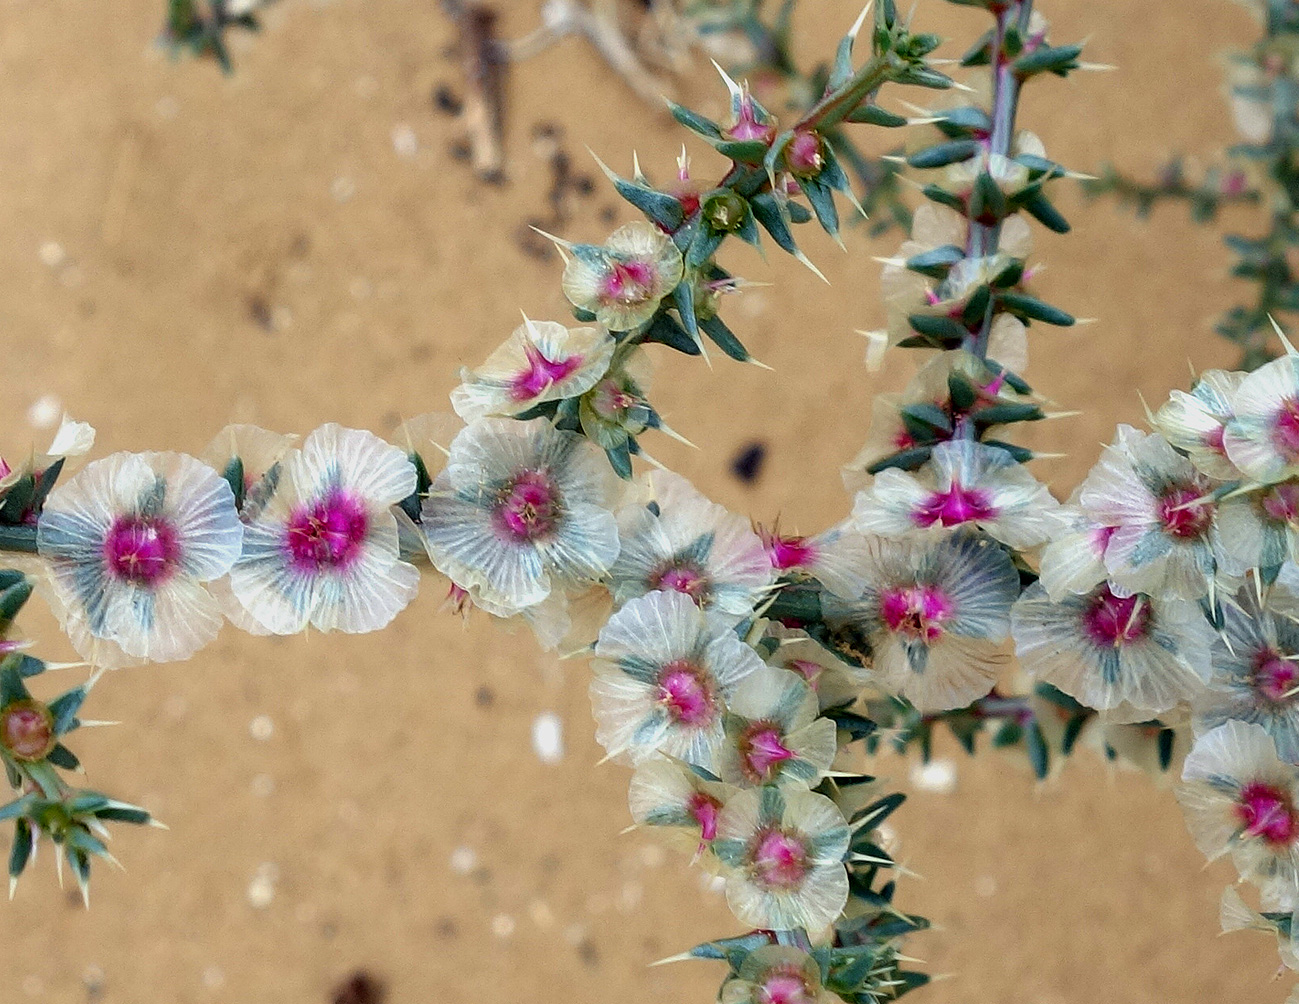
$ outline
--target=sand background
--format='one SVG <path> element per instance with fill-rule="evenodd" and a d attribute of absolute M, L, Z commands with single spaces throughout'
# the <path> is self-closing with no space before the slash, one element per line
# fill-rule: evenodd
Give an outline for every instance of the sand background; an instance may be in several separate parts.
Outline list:
<path fill-rule="evenodd" d="M 458 366 L 478 361 L 516 325 L 520 306 L 535 317 L 566 317 L 555 264 L 526 255 L 515 237 L 523 220 L 543 214 L 549 168 L 529 143 L 537 123 L 556 123 L 582 172 L 586 145 L 625 171 L 633 149 L 662 178 L 683 134 L 631 95 L 582 42 L 570 41 L 515 69 L 509 92 L 510 183 L 485 187 L 450 150 L 459 128 L 429 102 L 439 82 L 459 88 L 448 23 L 431 0 L 286 0 L 268 15 L 265 35 L 236 42 L 237 74 L 223 79 L 212 64 L 171 63 L 153 47 L 159 0 L 0 0 L 0 331 L 0 416 L 7 453 L 45 438 L 28 420 L 61 405 L 101 430 L 98 449 L 199 449 L 231 419 L 304 433 L 327 419 L 391 434 L 399 418 L 443 408 Z M 46 856 L 0 915 L 0 1000 L 326 1004 L 337 981 L 361 966 L 387 981 L 390 1004 L 711 1000 L 721 972 L 707 964 L 646 970 L 649 961 L 737 928 L 720 898 L 641 835 L 624 836 L 626 771 L 597 763 L 582 666 L 540 654 L 526 634 L 507 635 L 482 618 L 461 629 L 429 589 L 382 636 L 255 639 L 229 631 L 191 663 L 118 673 L 97 690 L 87 712 L 125 725 L 76 737 L 93 785 L 151 807 L 172 830 L 122 833 L 115 846 L 129 873 L 98 868 L 90 913 L 58 891 Z M 1045 791 L 1011 761 L 942 750 L 959 769 L 955 794 L 918 793 L 896 819 L 906 861 L 920 874 L 899 897 L 942 927 L 911 944 L 933 971 L 955 975 L 915 1000 L 1037 1004 L 1282 1001 L 1289 987 L 1268 983 L 1276 957 L 1263 936 L 1217 939 L 1217 898 L 1230 869 L 1204 869 L 1169 793 L 1085 756 Z M 864 439 L 872 394 L 901 385 L 914 364 L 900 355 L 873 377 L 852 330 L 881 323 L 874 262 L 898 243 L 850 233 L 848 256 L 809 232 L 804 242 L 833 284 L 828 288 L 788 259 L 730 258 L 747 275 L 774 283 L 729 308 L 738 333 L 774 371 L 663 355 L 655 400 L 699 451 L 659 439 L 650 448 L 727 506 L 811 532 L 847 508 L 836 471 Z M 1052 424 L 1039 442 L 1072 455 L 1043 469 L 1063 493 L 1076 483 L 1114 427 L 1187 380 L 1187 369 L 1231 361 L 1208 322 L 1234 295 L 1219 242 L 1172 207 L 1145 224 L 1066 194 L 1074 235 L 1040 240 L 1046 298 L 1099 323 L 1069 333 L 1034 329 L 1031 378 L 1080 417 Z M 1051 0 L 1055 41 L 1091 36 L 1090 56 L 1120 69 L 1033 87 L 1021 118 L 1063 162 L 1084 169 L 1110 158 L 1147 173 L 1170 151 L 1207 152 L 1231 140 L 1214 54 L 1252 37 L 1252 20 L 1225 0 Z M 574 205 L 564 235 L 594 241 L 632 214 L 601 185 Z M 857 13 L 849 2 L 806 0 L 799 21 L 805 51 L 821 54 Z M 969 40 L 982 16 L 926 0 L 917 21 Z M 539 762 L 529 732 L 544 711 L 563 720 L 566 752 L 557 764 Z M 734 450 L 755 439 L 770 447 L 762 478 L 744 487 L 726 470 Z M 505 35 L 520 35 L 536 23 L 536 2 L 500 3 Z M 689 94 L 707 111 L 719 98 L 701 63 Z M 259 909 L 247 894 L 260 875 L 274 895 Z M 906 764 L 882 766 L 907 787 Z"/>

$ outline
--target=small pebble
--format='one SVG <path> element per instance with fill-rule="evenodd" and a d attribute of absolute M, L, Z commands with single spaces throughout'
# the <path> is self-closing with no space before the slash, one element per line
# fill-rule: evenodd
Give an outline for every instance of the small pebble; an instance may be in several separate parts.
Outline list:
<path fill-rule="evenodd" d="M 40 247 L 38 253 L 41 262 L 48 267 L 53 268 L 63 263 L 66 256 L 63 246 L 55 241 L 46 241 Z"/>
<path fill-rule="evenodd" d="M 975 883 L 975 891 L 977 895 L 983 898 L 990 898 L 996 894 L 999 885 L 994 877 L 985 875 L 978 878 Z"/>
<path fill-rule="evenodd" d="M 399 156 L 412 157 L 418 152 L 418 140 L 414 131 L 409 125 L 402 123 L 394 126 L 391 132 L 391 139 L 394 150 Z"/>
<path fill-rule="evenodd" d="M 274 899 L 276 882 L 279 876 L 278 866 L 270 862 L 266 862 L 259 866 L 247 888 L 247 898 L 250 905 L 256 909 L 266 909 Z"/>
<path fill-rule="evenodd" d="M 261 741 L 266 741 L 270 739 L 274 732 L 274 727 L 272 719 L 266 715 L 260 715 L 253 718 L 249 725 L 249 731 L 251 736 L 255 739 Z"/>
<path fill-rule="evenodd" d="M 45 394 L 35 401 L 28 410 L 27 415 L 28 423 L 36 429 L 45 429 L 52 428 L 58 424 L 63 413 L 62 401 L 55 394 Z"/>
<path fill-rule="evenodd" d="M 506 914 L 498 914 L 493 919 L 491 925 L 493 934 L 502 939 L 511 937 L 514 934 L 516 926 L 514 919 L 510 916 Z"/>
<path fill-rule="evenodd" d="M 210 965 L 204 969 L 201 979 L 203 984 L 207 989 L 215 991 L 221 988 L 225 982 L 225 976 L 223 970 L 219 967 L 215 965 Z"/>
<path fill-rule="evenodd" d="M 164 96 L 155 103 L 155 112 L 161 119 L 168 120 L 175 118 L 180 110 L 180 103 L 175 97 L 169 96 Z"/>
<path fill-rule="evenodd" d="M 562 720 L 552 712 L 543 712 L 534 721 L 532 731 L 532 740 L 535 753 L 543 763 L 557 763 L 564 757 Z"/>
<path fill-rule="evenodd" d="M 939 794 L 952 794 L 957 788 L 957 768 L 951 760 L 943 759 L 934 759 L 926 763 L 916 763 L 910 773 L 911 782 L 918 790 Z"/>
<path fill-rule="evenodd" d="M 356 187 L 355 183 L 351 178 L 340 176 L 333 181 L 331 185 L 331 193 L 335 200 L 341 203 L 347 201 L 352 198 L 356 191 Z"/>
<path fill-rule="evenodd" d="M 754 442 L 747 445 L 735 454 L 731 462 L 731 471 L 736 478 L 746 484 L 756 481 L 760 476 L 764 466 L 767 453 L 767 446 L 761 442 Z"/>
<path fill-rule="evenodd" d="M 449 862 L 452 871 L 458 874 L 465 875 L 469 874 L 477 867 L 478 861 L 477 855 L 474 849 L 468 846 L 461 846 L 454 849 L 450 857 Z"/>
<path fill-rule="evenodd" d="M 275 781 L 269 774 L 258 774 L 252 779 L 251 788 L 253 794 L 261 798 L 269 797 L 275 791 Z"/>
<path fill-rule="evenodd" d="M 376 977 L 364 970 L 357 970 L 338 984 L 331 997 L 331 1004 L 382 1004 L 387 997 L 386 985 Z"/>

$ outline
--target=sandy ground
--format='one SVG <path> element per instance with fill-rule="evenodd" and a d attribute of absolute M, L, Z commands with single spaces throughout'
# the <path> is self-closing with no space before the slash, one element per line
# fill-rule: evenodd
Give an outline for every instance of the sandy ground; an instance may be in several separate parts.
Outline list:
<path fill-rule="evenodd" d="M 0 327 L 8 354 L 0 371 L 0 412 L 7 451 L 27 448 L 31 414 L 65 407 L 100 428 L 100 449 L 199 449 L 232 418 L 301 433 L 329 419 L 390 434 L 400 417 L 443 408 L 458 366 L 479 360 L 515 326 L 520 306 L 536 317 L 565 317 L 556 264 L 527 256 L 515 238 L 522 220 L 543 214 L 548 169 L 529 147 L 537 123 L 556 123 L 583 172 L 586 145 L 626 171 L 632 147 L 663 177 L 682 134 L 634 98 L 580 42 L 569 42 L 518 68 L 509 95 L 510 184 L 484 187 L 450 151 L 457 127 L 429 103 L 435 85 L 456 80 L 448 26 L 431 0 L 283 0 L 261 38 L 236 45 L 237 74 L 224 80 L 210 64 L 172 64 L 151 47 L 160 0 L 0 0 Z M 626 771 L 597 763 L 581 664 L 558 662 L 480 619 L 462 631 L 430 589 L 382 637 L 264 640 L 229 632 L 190 664 L 127 671 L 106 680 L 87 710 L 124 726 L 77 737 L 93 785 L 149 805 L 172 829 L 123 834 L 115 847 L 130 873 L 99 869 L 90 913 L 59 892 L 46 857 L 0 915 L 0 1000 L 328 1004 L 336 982 L 362 966 L 389 983 L 389 1004 L 710 1000 L 721 972 L 708 965 L 646 969 L 647 962 L 737 928 L 720 898 L 641 835 L 624 836 Z M 1083 757 L 1045 791 L 1010 761 L 943 750 L 959 769 L 955 794 L 918 793 L 897 819 L 907 863 L 924 878 L 907 882 L 900 899 L 941 926 L 911 945 L 934 972 L 955 974 L 922 999 L 1037 1004 L 1281 1001 L 1289 988 L 1269 982 L 1275 956 L 1263 936 L 1216 939 L 1216 902 L 1229 870 L 1202 867 L 1169 793 Z M 730 507 L 812 531 L 846 511 L 836 469 L 864 439 L 871 395 L 904 382 L 912 362 L 895 357 L 880 378 L 866 373 L 854 329 L 880 323 L 874 255 L 893 248 L 852 233 L 848 253 L 808 237 L 831 289 L 787 260 L 731 259 L 749 275 L 775 283 L 731 307 L 737 330 L 774 371 L 665 358 L 656 397 L 668 419 L 703 449 L 656 441 L 651 449 Z M 1070 333 L 1034 332 L 1034 382 L 1081 416 L 1043 430 L 1040 445 L 1072 455 L 1048 468 L 1061 492 L 1076 483 L 1117 421 L 1132 421 L 1197 367 L 1230 361 L 1207 322 L 1233 295 L 1218 242 L 1172 208 L 1145 225 L 1069 196 L 1076 234 L 1041 240 L 1047 298 L 1099 323 Z M 1223 0 L 1052 0 L 1056 40 L 1091 36 L 1091 56 L 1120 70 L 1033 88 L 1023 115 L 1059 159 L 1083 169 L 1109 158 L 1149 171 L 1167 150 L 1207 151 L 1231 137 L 1211 56 L 1253 31 L 1246 14 Z M 802 20 L 808 52 L 822 52 L 857 12 L 846 1 L 806 0 Z M 600 240 L 615 200 L 604 187 L 576 203 L 566 236 Z M 546 711 L 564 722 L 565 756 L 545 764 L 532 752 L 531 725 Z M 769 444 L 769 465 L 753 487 L 726 473 L 733 451 L 753 439 Z M 976 17 L 927 0 L 918 20 L 969 39 Z M 508 35 L 533 26 L 535 1 L 501 3 Z M 718 100 L 700 68 L 699 106 Z M 882 765 L 905 786 L 907 764 Z"/>

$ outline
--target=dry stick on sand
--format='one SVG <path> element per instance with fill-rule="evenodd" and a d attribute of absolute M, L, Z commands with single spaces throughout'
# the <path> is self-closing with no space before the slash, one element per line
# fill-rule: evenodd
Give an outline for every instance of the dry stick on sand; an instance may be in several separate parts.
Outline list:
<path fill-rule="evenodd" d="M 459 48 L 465 82 L 465 93 L 461 117 L 469 136 L 472 166 L 483 180 L 494 182 L 505 180 L 505 160 L 503 140 L 505 70 L 507 59 L 506 47 L 496 37 L 497 11 L 483 4 L 463 3 L 458 0 L 443 0 L 442 7 L 457 24 L 459 31 Z"/>

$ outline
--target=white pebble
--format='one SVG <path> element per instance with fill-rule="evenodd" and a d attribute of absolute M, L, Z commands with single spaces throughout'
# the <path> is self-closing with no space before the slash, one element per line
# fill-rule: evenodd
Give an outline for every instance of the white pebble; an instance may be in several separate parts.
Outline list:
<path fill-rule="evenodd" d="M 275 892 L 275 886 L 279 876 L 279 869 L 274 863 L 266 862 L 259 866 L 247 889 L 247 898 L 250 905 L 256 909 L 264 909 L 270 905 L 274 898 Z"/>
<path fill-rule="evenodd" d="M 418 140 L 414 131 L 409 125 L 401 123 L 394 126 L 391 132 L 391 140 L 395 151 L 398 155 L 406 157 L 414 156 L 418 151 Z"/>
<path fill-rule="evenodd" d="M 544 763 L 556 763 L 564 757 L 563 734 L 562 720 L 554 712 L 542 712 L 534 721 L 532 729 L 532 743 L 537 756 Z"/>
<path fill-rule="evenodd" d="M 29 407 L 27 414 L 28 423 L 36 429 L 46 429 L 54 427 L 60 420 L 63 414 L 63 408 L 61 400 L 55 395 L 51 393 L 42 396 Z"/>
<path fill-rule="evenodd" d="M 541 900 L 533 900 L 529 905 L 528 910 L 530 918 L 537 927 L 543 930 L 553 927 L 555 920 L 553 912 L 547 903 Z"/>
<path fill-rule="evenodd" d="M 263 773 L 255 776 L 252 781 L 251 786 L 252 793 L 259 797 L 269 797 L 275 791 L 275 780 L 268 774 Z"/>
<path fill-rule="evenodd" d="M 272 719 L 266 715 L 260 715 L 252 719 L 249 725 L 249 731 L 251 736 L 255 739 L 261 741 L 266 741 L 271 738 L 274 732 L 274 725 Z"/>
<path fill-rule="evenodd" d="M 53 268 L 61 264 L 66 258 L 64 248 L 58 242 L 50 240 L 43 243 L 40 247 L 38 253 L 41 262 L 48 267 Z"/>
<path fill-rule="evenodd" d="M 337 202 L 346 202 L 355 194 L 356 188 L 354 181 L 350 178 L 341 176 L 334 180 L 331 186 L 331 193 Z"/>
<path fill-rule="evenodd" d="M 953 761 L 945 759 L 934 759 L 926 763 L 917 763 L 912 769 L 910 775 L 911 782 L 918 790 L 939 794 L 950 794 L 955 791 L 957 784 L 957 770 Z"/>
<path fill-rule="evenodd" d="M 975 883 L 975 891 L 977 895 L 983 898 L 990 898 L 996 894 L 998 888 L 998 884 L 995 878 L 991 876 L 985 875 L 978 878 Z"/>
<path fill-rule="evenodd" d="M 493 934 L 500 938 L 507 938 L 513 935 L 516 925 L 514 919 L 510 916 L 506 914 L 498 914 L 493 919 L 491 925 Z"/>
<path fill-rule="evenodd" d="M 452 871 L 458 874 L 465 875 L 470 873 L 476 868 L 478 860 L 475 850 L 468 846 L 461 846 L 454 849 L 450 857 L 449 862 Z"/>
<path fill-rule="evenodd" d="M 218 990 L 225 984 L 225 976 L 223 970 L 218 966 L 214 965 L 210 965 L 204 969 L 201 977 L 204 987 L 210 990 Z"/>
<path fill-rule="evenodd" d="M 158 116 L 166 121 L 175 118 L 180 109 L 180 103 L 175 97 L 169 96 L 164 96 L 155 103 L 155 111 Z"/>

